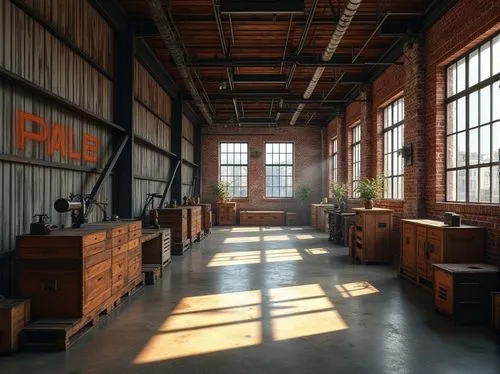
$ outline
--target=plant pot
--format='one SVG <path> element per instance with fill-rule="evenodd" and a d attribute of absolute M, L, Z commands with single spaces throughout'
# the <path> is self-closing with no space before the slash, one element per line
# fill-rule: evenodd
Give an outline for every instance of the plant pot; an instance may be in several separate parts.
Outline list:
<path fill-rule="evenodd" d="M 373 209 L 373 200 L 366 200 L 365 199 L 364 204 L 365 209 Z"/>

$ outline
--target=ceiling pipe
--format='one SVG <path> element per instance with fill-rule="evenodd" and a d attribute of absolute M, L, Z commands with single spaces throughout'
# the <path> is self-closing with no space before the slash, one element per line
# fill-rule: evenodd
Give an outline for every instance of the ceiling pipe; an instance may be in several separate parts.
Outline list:
<path fill-rule="evenodd" d="M 171 24 L 168 17 L 163 8 L 160 0 L 150 0 L 149 3 L 150 12 L 153 20 L 165 44 L 169 50 L 180 74 L 186 86 L 203 116 L 209 125 L 213 125 L 213 120 L 196 86 L 187 66 L 186 61 L 175 31 L 175 25 Z"/>
<path fill-rule="evenodd" d="M 330 41 L 322 55 L 322 61 L 327 62 L 332 59 L 333 55 L 350 24 L 360 5 L 363 0 L 347 0 L 347 4 L 334 32 L 331 37 Z M 326 67 L 324 66 L 318 66 L 310 82 L 303 95 L 303 99 L 309 99 L 314 91 Z M 289 125 L 294 125 L 305 107 L 305 103 L 298 104 L 298 107 L 292 118 Z"/>

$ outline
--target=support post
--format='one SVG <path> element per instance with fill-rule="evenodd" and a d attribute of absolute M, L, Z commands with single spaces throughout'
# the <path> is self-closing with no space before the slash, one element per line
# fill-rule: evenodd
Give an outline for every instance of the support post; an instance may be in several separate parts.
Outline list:
<path fill-rule="evenodd" d="M 198 122 L 194 124 L 194 163 L 199 166 L 194 170 L 196 181 L 193 192 L 193 196 L 201 196 L 201 124 L 198 120 Z"/>
<path fill-rule="evenodd" d="M 115 59 L 114 96 L 114 114 L 115 122 L 125 129 L 128 138 L 124 145 L 122 153 L 115 166 L 115 172 L 113 180 L 113 212 L 122 218 L 130 218 L 134 217 L 133 206 L 134 193 L 133 186 L 134 181 L 133 176 L 133 153 L 134 149 L 133 122 L 134 90 L 133 82 L 134 72 L 135 41 L 134 30 L 130 24 L 124 28 L 116 32 L 116 43 L 114 61 Z M 114 133 L 113 140 L 115 148 L 119 143 L 121 139 Z"/>
<path fill-rule="evenodd" d="M 183 154 L 182 153 L 182 127 L 183 107 L 182 96 L 180 93 L 177 98 L 178 99 L 172 100 L 172 119 L 171 142 L 171 148 L 172 152 L 178 155 L 179 159 L 182 161 Z M 172 181 L 171 194 L 171 200 L 176 200 L 178 204 L 182 204 L 182 170 L 183 172 L 182 162 Z"/>

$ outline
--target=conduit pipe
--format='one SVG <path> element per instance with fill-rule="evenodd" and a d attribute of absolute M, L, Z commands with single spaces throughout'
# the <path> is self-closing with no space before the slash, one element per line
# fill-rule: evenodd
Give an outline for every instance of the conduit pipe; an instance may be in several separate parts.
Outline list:
<path fill-rule="evenodd" d="M 334 32 L 325 50 L 322 55 L 322 61 L 327 62 L 332 59 L 333 55 L 350 24 L 360 5 L 363 0 L 347 0 L 347 4 Z M 303 99 L 309 99 L 314 91 L 326 67 L 324 66 L 319 66 L 316 70 L 310 82 L 303 95 Z M 305 102 L 298 105 L 298 106 L 290 121 L 290 125 L 294 125 L 299 117 L 305 106 Z"/>
<path fill-rule="evenodd" d="M 187 66 L 184 55 L 176 34 L 174 25 L 170 23 L 170 21 L 161 4 L 161 0 L 150 0 L 149 3 L 150 13 L 155 24 L 164 42 L 167 47 L 186 86 L 200 111 L 209 125 L 213 125 L 213 120 L 196 86 Z"/>

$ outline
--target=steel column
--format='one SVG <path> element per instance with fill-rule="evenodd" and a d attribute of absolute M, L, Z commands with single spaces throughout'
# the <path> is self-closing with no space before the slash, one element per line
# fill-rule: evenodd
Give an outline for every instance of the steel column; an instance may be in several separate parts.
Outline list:
<path fill-rule="evenodd" d="M 182 129 L 183 103 L 181 99 L 182 95 L 178 95 L 178 99 L 172 100 L 172 114 L 171 143 L 171 149 L 174 154 L 178 155 L 179 159 L 177 160 L 182 161 Z M 180 165 L 178 170 L 173 177 L 170 196 L 171 200 L 176 200 L 179 205 L 182 201 L 182 168 Z"/>
<path fill-rule="evenodd" d="M 113 203 L 112 205 L 113 213 L 123 218 L 130 218 L 134 217 L 133 210 L 133 184 L 134 180 L 133 171 L 134 132 L 133 125 L 134 89 L 133 79 L 134 75 L 135 39 L 133 27 L 129 26 L 115 33 L 115 54 L 114 59 L 115 63 L 114 106 L 114 114 L 115 122 L 119 123 L 126 131 L 127 138 L 120 156 L 117 161 L 115 167 L 115 175 L 113 179 Z M 119 145 L 121 138 L 115 137 L 113 139 L 115 148 Z"/>

